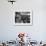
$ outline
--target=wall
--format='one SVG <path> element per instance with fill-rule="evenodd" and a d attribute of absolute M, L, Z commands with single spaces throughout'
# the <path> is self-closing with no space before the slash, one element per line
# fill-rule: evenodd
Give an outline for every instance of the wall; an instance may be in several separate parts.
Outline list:
<path fill-rule="evenodd" d="M 46 40 L 46 35 L 45 37 L 46 33 L 46 20 L 45 22 L 46 18 L 46 1 L 44 0 L 17 0 L 16 3 L 13 4 L 13 5 L 9 2 L 6 0 L 0 0 L 0 40 L 8 40 L 15 39 L 17 36 L 18 32 L 25 32 L 31 34 L 31 38 L 38 41 L 43 40 L 43 41 Z M 28 10 L 27 9 L 31 10 L 32 8 L 33 12 L 33 25 L 31 26 L 15 26 L 14 21 L 14 17 L 16 9 L 17 10 L 22 10 L 20 9 L 24 10 Z"/>

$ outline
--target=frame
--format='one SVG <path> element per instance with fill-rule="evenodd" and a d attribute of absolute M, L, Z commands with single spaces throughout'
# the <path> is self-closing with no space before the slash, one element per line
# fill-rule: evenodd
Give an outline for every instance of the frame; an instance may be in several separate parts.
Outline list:
<path fill-rule="evenodd" d="M 33 17 L 32 10 L 31 11 L 29 10 L 25 11 L 16 11 L 15 14 L 15 25 L 18 26 L 32 26 L 33 21 Z"/>

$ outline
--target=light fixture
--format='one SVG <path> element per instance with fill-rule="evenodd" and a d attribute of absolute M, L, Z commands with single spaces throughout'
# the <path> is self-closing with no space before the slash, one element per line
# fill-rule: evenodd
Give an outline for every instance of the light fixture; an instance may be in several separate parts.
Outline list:
<path fill-rule="evenodd" d="M 17 1 L 14 0 L 8 0 L 8 2 L 11 2 L 12 4 Z"/>

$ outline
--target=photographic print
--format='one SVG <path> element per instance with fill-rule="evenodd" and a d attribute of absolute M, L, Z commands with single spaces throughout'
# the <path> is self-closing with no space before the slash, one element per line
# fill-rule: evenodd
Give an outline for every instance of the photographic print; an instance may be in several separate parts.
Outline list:
<path fill-rule="evenodd" d="M 15 12 L 15 25 L 32 25 L 32 12 L 28 11 L 25 11 L 21 12 Z"/>

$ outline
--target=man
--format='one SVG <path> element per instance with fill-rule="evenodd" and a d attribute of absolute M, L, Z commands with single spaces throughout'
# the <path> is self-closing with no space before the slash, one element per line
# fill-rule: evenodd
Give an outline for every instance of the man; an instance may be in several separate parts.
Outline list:
<path fill-rule="evenodd" d="M 16 12 L 15 21 L 15 23 L 22 23 L 21 15 L 20 12 Z"/>

